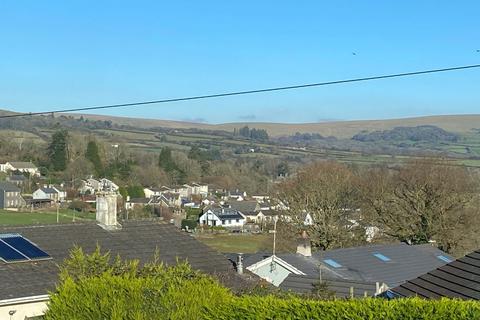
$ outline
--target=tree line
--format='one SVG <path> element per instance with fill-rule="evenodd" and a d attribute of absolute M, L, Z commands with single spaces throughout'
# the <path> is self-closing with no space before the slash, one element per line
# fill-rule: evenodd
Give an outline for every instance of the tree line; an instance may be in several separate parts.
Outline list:
<path fill-rule="evenodd" d="M 293 223 L 286 223 L 282 226 L 284 235 L 291 240 L 303 230 L 307 231 L 315 247 L 324 250 L 364 244 L 368 235 L 365 231 L 376 232 L 373 241 L 401 241 L 411 244 L 419 244 L 432 243 L 447 252 L 457 255 L 466 253 L 477 248 L 480 242 L 476 227 L 480 221 L 479 202 L 480 187 L 478 173 L 461 166 L 453 166 L 447 161 L 435 159 L 426 159 L 413 161 L 394 169 L 383 167 L 355 167 L 336 162 L 319 162 L 308 165 L 298 171 L 295 175 L 278 186 L 275 196 L 281 204 L 287 208 L 286 214 Z M 308 212 L 313 219 L 313 225 L 304 225 L 304 217 Z"/>

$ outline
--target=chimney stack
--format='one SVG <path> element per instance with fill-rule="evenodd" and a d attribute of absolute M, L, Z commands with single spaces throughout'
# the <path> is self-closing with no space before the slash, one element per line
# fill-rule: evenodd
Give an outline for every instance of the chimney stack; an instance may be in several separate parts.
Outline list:
<path fill-rule="evenodd" d="M 117 221 L 117 194 L 110 192 L 98 192 L 96 195 L 96 219 L 99 226 L 106 230 L 112 231 L 113 230 L 121 229 L 121 225 Z"/>
<path fill-rule="evenodd" d="M 302 234 L 302 236 L 297 246 L 297 253 L 306 257 L 311 257 L 312 255 L 311 250 L 311 246 L 310 241 L 306 232 L 307 231 L 303 231 Z"/>

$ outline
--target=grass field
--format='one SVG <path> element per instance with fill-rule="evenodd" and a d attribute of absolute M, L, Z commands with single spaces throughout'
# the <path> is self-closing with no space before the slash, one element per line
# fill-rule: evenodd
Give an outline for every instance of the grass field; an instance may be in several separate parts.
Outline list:
<path fill-rule="evenodd" d="M 52 224 L 56 224 L 57 216 L 56 212 L 18 212 L 12 211 L 0 210 L 0 225 L 33 225 Z M 72 223 L 75 215 L 75 222 L 79 222 L 89 220 L 95 220 L 95 213 L 80 213 L 69 210 L 63 209 L 59 211 L 59 223 Z"/>
<path fill-rule="evenodd" d="M 227 233 L 225 234 L 201 234 L 195 235 L 196 239 L 220 252 L 229 253 L 253 253 L 261 251 L 271 251 L 272 243 L 272 234 L 235 234 Z"/>

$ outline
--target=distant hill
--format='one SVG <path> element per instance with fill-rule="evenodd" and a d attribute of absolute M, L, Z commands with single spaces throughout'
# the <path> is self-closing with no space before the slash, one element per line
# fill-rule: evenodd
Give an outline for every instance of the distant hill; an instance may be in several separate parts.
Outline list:
<path fill-rule="evenodd" d="M 188 129 L 193 128 L 205 130 L 222 130 L 232 132 L 236 128 L 240 128 L 247 125 L 251 128 L 261 129 L 265 129 L 271 137 L 276 137 L 290 135 L 297 133 L 317 133 L 325 137 L 333 136 L 339 138 L 351 138 L 360 133 L 368 133 L 378 131 L 392 130 L 397 127 L 405 127 L 434 126 L 453 133 L 462 134 L 470 132 L 474 129 L 480 129 L 480 115 L 455 115 L 433 116 L 399 119 L 377 120 L 342 121 L 315 123 L 305 123 L 297 124 L 275 123 L 246 122 L 217 124 L 196 123 L 188 122 L 153 119 L 147 119 L 85 114 L 64 114 L 67 116 L 78 118 L 82 117 L 94 121 L 107 121 L 119 125 L 123 125 L 133 127 L 140 129 L 157 128 L 159 127 L 166 128 Z M 12 114 L 13 112 L 0 110 L 0 114 Z"/>
<path fill-rule="evenodd" d="M 270 136 L 276 137 L 284 135 L 292 135 L 296 133 L 318 133 L 325 137 L 332 136 L 339 138 L 351 138 L 355 135 L 363 131 L 371 132 L 376 131 L 390 130 L 396 127 L 414 127 L 428 125 L 432 125 L 453 133 L 467 133 L 472 131 L 472 129 L 480 128 L 480 115 L 455 115 L 433 116 L 399 119 L 377 120 L 342 121 L 315 123 L 304 123 L 298 124 L 247 122 L 216 124 L 194 123 L 177 121 L 146 119 L 92 115 L 81 115 L 85 118 L 96 120 L 105 120 L 120 124 L 143 128 L 159 127 L 184 129 L 189 128 L 195 128 L 209 130 L 223 130 L 233 132 L 234 128 L 239 128 L 247 125 L 251 128 L 265 129 Z M 80 115 L 73 115 L 79 118 Z"/>
<path fill-rule="evenodd" d="M 429 142 L 433 143 L 440 142 L 457 142 L 460 137 L 458 134 L 452 133 L 438 127 L 430 125 L 423 125 L 425 126 L 409 127 L 396 127 L 391 130 L 377 131 L 366 133 L 360 133 L 353 136 L 353 140 L 365 142 L 378 142 L 382 141 L 387 142 L 411 141 L 416 142 Z"/>

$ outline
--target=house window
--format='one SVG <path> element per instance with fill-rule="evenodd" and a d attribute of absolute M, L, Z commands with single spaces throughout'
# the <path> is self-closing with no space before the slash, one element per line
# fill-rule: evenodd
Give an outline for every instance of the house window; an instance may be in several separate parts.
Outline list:
<path fill-rule="evenodd" d="M 438 255 L 437 257 L 438 259 L 448 263 L 452 262 L 453 261 L 449 258 L 443 255 Z"/>
<path fill-rule="evenodd" d="M 332 267 L 336 268 L 340 268 L 343 266 L 334 260 L 332 259 L 326 259 L 322 261 L 324 261 L 324 262 Z"/>
<path fill-rule="evenodd" d="M 236 222 L 239 223 L 239 219 L 236 219 Z"/>
<path fill-rule="evenodd" d="M 230 224 L 231 224 L 231 220 L 228 220 L 227 223 Z"/>
<path fill-rule="evenodd" d="M 222 225 L 225 225 L 225 220 L 222 220 Z"/>
<path fill-rule="evenodd" d="M 377 258 L 385 262 L 391 261 L 392 260 L 388 257 L 380 253 L 374 253 L 373 255 Z"/>

